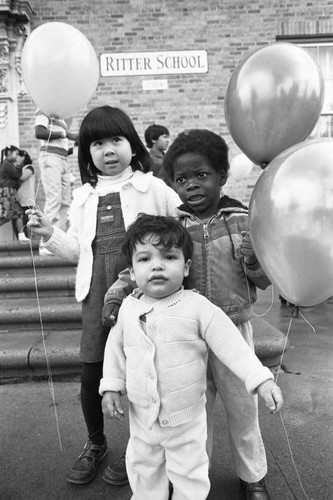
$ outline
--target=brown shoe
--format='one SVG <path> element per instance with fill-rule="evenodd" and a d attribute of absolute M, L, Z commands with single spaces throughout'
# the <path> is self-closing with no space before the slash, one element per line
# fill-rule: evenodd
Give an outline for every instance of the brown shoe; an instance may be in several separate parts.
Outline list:
<path fill-rule="evenodd" d="M 240 495 L 241 500 L 270 500 L 270 499 L 265 483 L 265 478 L 257 482 L 251 483 L 246 482 L 240 479 L 241 497 Z"/>
<path fill-rule="evenodd" d="M 85 444 L 83 452 L 81 454 L 70 470 L 67 481 L 74 484 L 85 484 L 91 481 L 96 475 L 100 462 L 104 459 L 108 451 L 107 442 L 105 438 L 104 445 L 99 445 L 93 444 L 90 440 Z"/>
<path fill-rule="evenodd" d="M 112 464 L 106 468 L 101 478 L 108 483 L 114 485 L 119 486 L 128 484 L 128 479 L 127 475 L 125 457 L 125 452 L 119 459 Z"/>

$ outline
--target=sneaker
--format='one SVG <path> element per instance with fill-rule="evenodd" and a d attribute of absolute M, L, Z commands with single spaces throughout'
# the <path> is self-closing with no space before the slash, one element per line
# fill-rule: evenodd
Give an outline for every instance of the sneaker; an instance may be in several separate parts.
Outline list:
<path fill-rule="evenodd" d="M 240 484 L 241 494 L 240 498 L 243 500 L 270 500 L 270 499 L 265 483 L 265 477 L 259 481 L 251 483 L 246 482 L 240 479 Z"/>
<path fill-rule="evenodd" d="M 21 232 L 19 233 L 18 234 L 18 240 L 22 242 L 28 242 L 30 241 L 28 237 L 25 237 L 27 236 L 23 233 L 25 232 Z"/>
<path fill-rule="evenodd" d="M 125 452 L 118 460 L 111 465 L 106 468 L 101 478 L 108 483 L 114 485 L 119 486 L 128 484 L 128 480 L 126 468 Z"/>
<path fill-rule="evenodd" d="M 85 484 L 91 481 L 96 475 L 100 462 L 104 459 L 108 451 L 107 442 L 105 438 L 104 445 L 99 445 L 93 444 L 90 440 L 85 444 L 83 452 L 81 454 L 70 470 L 67 480 L 68 482 L 76 484 Z"/>
<path fill-rule="evenodd" d="M 55 255 L 51 252 L 45 247 L 39 246 L 39 255 L 42 256 L 53 256 Z"/>

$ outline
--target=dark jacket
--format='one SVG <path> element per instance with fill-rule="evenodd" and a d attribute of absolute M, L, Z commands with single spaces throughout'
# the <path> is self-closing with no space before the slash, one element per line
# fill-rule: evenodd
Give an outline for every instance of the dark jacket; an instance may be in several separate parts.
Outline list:
<path fill-rule="evenodd" d="M 19 188 L 21 183 L 20 178 L 22 174 L 22 167 L 16 165 L 12 162 L 7 159 L 5 159 L 0 167 L 0 187 L 13 187 L 17 190 Z"/>

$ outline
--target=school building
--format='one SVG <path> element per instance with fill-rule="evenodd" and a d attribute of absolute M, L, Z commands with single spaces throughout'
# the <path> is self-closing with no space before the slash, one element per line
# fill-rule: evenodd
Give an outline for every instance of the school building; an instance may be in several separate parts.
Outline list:
<path fill-rule="evenodd" d="M 106 103 L 124 109 L 132 119 L 142 139 L 145 128 L 153 122 L 167 126 L 172 138 L 185 129 L 194 128 L 207 128 L 221 134 L 230 146 L 230 159 L 241 152 L 229 134 L 224 114 L 224 103 L 226 88 L 230 77 L 237 65 L 252 51 L 278 41 L 292 42 L 306 48 L 321 66 L 325 82 L 325 102 L 320 120 L 313 134 L 330 137 L 332 133 L 333 95 L 333 0 L 327 0 L 224 0 L 192 0 L 186 3 L 175 0 L 93 0 L 38 0 L 34 1 L 0 0 L 0 147 L 14 144 L 29 151 L 37 167 L 39 142 L 34 138 L 34 123 L 36 106 L 28 94 L 22 77 L 21 54 L 27 38 L 32 31 L 44 23 L 57 22 L 67 23 L 79 29 L 90 41 L 97 55 L 100 73 L 98 86 L 92 98 L 74 118 L 71 130 L 77 130 L 82 117 L 91 107 Z M 256 165 L 245 179 L 228 181 L 226 192 L 248 204 L 252 189 L 262 169 Z M 39 175 L 36 167 L 37 202 L 43 207 L 43 191 L 38 182 Z M 79 183 L 75 153 L 69 161 Z"/>

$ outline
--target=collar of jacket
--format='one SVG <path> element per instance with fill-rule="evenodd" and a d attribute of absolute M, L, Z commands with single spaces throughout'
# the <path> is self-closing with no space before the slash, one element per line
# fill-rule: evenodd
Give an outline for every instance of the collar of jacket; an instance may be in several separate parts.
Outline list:
<path fill-rule="evenodd" d="M 248 208 L 239 201 L 229 197 L 227 195 L 223 195 L 220 199 L 217 213 L 215 214 L 217 215 L 224 212 L 239 212 L 248 213 Z M 184 212 L 189 215 L 197 216 L 194 210 L 185 204 L 183 204 L 178 207 L 177 211 L 184 213 Z"/>
<path fill-rule="evenodd" d="M 128 181 L 124 183 L 123 187 L 131 183 L 137 191 L 143 192 L 147 191 L 153 177 L 153 173 L 151 172 L 144 173 L 140 171 L 135 171 L 132 176 Z M 87 182 L 82 186 L 74 190 L 73 195 L 73 199 L 78 206 L 83 205 L 90 196 L 96 194 L 96 190 L 91 184 Z"/>

